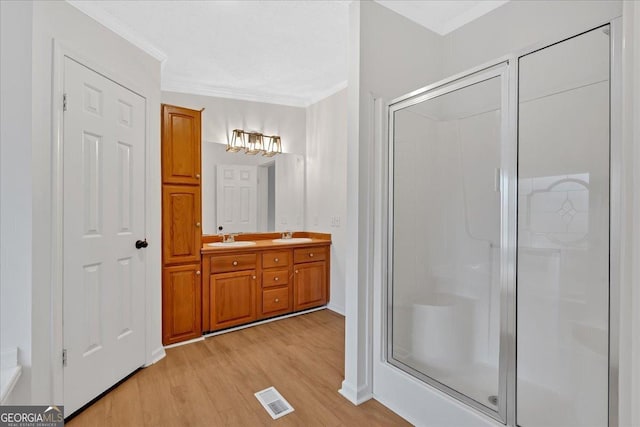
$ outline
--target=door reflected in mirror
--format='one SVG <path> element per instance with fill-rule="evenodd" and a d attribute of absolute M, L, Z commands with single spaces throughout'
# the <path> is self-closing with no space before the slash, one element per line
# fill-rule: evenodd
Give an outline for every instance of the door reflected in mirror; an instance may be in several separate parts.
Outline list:
<path fill-rule="evenodd" d="M 202 215 L 203 234 L 218 234 L 221 226 L 223 233 L 254 232 L 265 232 L 303 229 L 304 177 L 304 157 L 297 154 L 285 153 L 272 157 L 257 155 L 247 155 L 243 152 L 233 153 L 225 151 L 226 145 L 203 141 L 202 146 Z"/>

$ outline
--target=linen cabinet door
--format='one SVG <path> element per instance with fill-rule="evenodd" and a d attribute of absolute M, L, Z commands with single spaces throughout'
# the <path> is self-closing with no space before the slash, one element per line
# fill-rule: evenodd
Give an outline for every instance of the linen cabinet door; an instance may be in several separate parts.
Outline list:
<path fill-rule="evenodd" d="M 199 111 L 168 105 L 162 105 L 162 176 L 164 184 L 177 184 L 200 185 L 201 179 L 201 112 Z"/>
<path fill-rule="evenodd" d="M 163 264 L 194 263 L 200 263 L 201 236 L 201 194 L 200 187 L 165 185 L 163 191 Z"/>
<path fill-rule="evenodd" d="M 163 344 L 167 345 L 186 340 L 200 337 L 202 333 L 201 296 L 201 283 L 200 264 L 165 267 L 163 271 L 162 315 Z"/>

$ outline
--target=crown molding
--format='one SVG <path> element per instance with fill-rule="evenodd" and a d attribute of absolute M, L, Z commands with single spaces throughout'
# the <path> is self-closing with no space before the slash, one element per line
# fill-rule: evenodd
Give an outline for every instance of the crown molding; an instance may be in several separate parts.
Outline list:
<path fill-rule="evenodd" d="M 345 80 L 326 90 L 318 92 L 317 94 L 312 97 L 307 105 L 308 106 L 312 105 L 321 101 L 335 94 L 348 87 L 348 82 L 349 81 Z"/>
<path fill-rule="evenodd" d="M 461 14 L 456 16 L 448 21 L 441 24 L 439 27 L 437 32 L 442 35 L 445 35 L 456 30 L 469 23 L 481 17 L 499 7 L 507 3 L 510 0 L 485 0 L 477 4 L 470 9 Z"/>
<path fill-rule="evenodd" d="M 274 94 L 237 88 L 221 87 L 190 81 L 185 81 L 168 78 L 163 78 L 161 86 L 162 91 L 184 93 L 223 98 L 288 106 L 305 108 L 322 100 L 346 88 L 348 83 L 346 80 L 326 90 L 320 92 L 310 97 L 298 97 Z"/>
<path fill-rule="evenodd" d="M 298 97 L 273 94 L 236 88 L 222 87 L 191 81 L 184 81 L 168 78 L 163 78 L 161 85 L 162 91 L 166 91 L 184 93 L 240 100 L 306 108 L 309 104 L 309 99 L 305 97 Z"/>
<path fill-rule="evenodd" d="M 163 67 L 168 57 L 164 52 L 132 30 L 112 15 L 95 6 L 90 2 L 75 0 L 65 0 L 71 5 L 86 15 L 93 19 L 137 47 L 161 62 Z"/>

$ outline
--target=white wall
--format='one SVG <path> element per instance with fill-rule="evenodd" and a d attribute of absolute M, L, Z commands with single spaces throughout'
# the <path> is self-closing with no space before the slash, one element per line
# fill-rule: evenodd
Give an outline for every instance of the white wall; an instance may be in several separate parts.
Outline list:
<path fill-rule="evenodd" d="M 31 82 L 32 4 L 28 2 L 0 2 L 0 176 L 0 354 L 11 348 L 19 348 L 19 363 L 24 366 L 22 377 L 7 403 L 29 402 L 30 398 L 31 330 L 32 231 L 31 226 L 32 209 L 31 190 L 31 111 L 32 107 Z"/>
<path fill-rule="evenodd" d="M 637 403 L 640 399 L 640 237 L 640 190 L 640 107 L 640 6 L 639 2 L 625 1 L 623 7 L 624 44 L 628 50 L 623 54 L 623 113 L 622 117 L 623 131 L 623 188 L 625 212 L 622 221 L 627 230 L 631 230 L 630 237 L 623 240 L 622 257 L 624 264 L 622 271 L 622 283 L 629 284 L 621 289 L 620 372 L 620 425 L 640 426 L 640 407 Z"/>
<path fill-rule="evenodd" d="M 350 58 L 357 57 L 350 65 L 349 86 L 348 198 L 346 298 L 346 315 L 345 379 L 340 392 L 355 403 L 366 400 L 371 395 L 410 421 L 420 424 L 445 425 L 471 425 L 478 424 L 474 414 L 436 392 L 383 363 L 381 343 L 382 319 L 381 280 L 386 259 L 381 256 L 380 245 L 385 229 L 380 218 L 385 214 L 381 142 L 376 133 L 385 135 L 386 118 L 381 110 L 374 109 L 374 99 L 381 99 L 387 103 L 394 98 L 441 78 L 441 64 L 442 50 L 439 36 L 407 19 L 373 2 L 355 2 L 351 4 L 350 31 Z M 371 250 L 375 242 L 378 247 L 376 253 Z"/>
<path fill-rule="evenodd" d="M 54 40 L 101 68 L 141 93 L 147 100 L 147 178 L 146 210 L 147 238 L 151 244 L 147 250 L 147 306 L 141 309 L 146 310 L 147 324 L 146 352 L 148 363 L 165 355 L 161 343 L 161 243 L 160 113 L 160 63 L 65 2 L 33 2 L 32 89 L 32 115 L 31 165 L 24 170 L 32 170 L 32 187 L 25 192 L 31 198 L 33 207 L 32 240 L 32 282 L 24 285 L 32 290 L 32 362 L 31 401 L 22 403 L 46 404 L 62 402 L 62 368 L 60 360 L 61 350 L 61 324 L 52 324 L 52 277 L 54 273 L 52 262 L 52 149 L 54 145 L 52 115 L 52 104 L 61 100 L 52 100 L 52 64 Z M 54 310 L 60 317 L 61 301 L 55 300 Z"/>
<path fill-rule="evenodd" d="M 308 231 L 332 233 L 331 262 L 331 290 L 329 307 L 333 310 L 344 314 L 346 256 L 346 214 L 347 196 L 346 192 L 347 140 L 347 88 L 308 107 L 306 122 L 306 222 Z"/>

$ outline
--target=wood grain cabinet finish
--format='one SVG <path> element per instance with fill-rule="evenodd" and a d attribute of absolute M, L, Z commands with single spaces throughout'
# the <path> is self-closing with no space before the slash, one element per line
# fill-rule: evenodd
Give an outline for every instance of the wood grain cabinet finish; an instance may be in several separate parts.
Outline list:
<path fill-rule="evenodd" d="M 222 329 L 254 321 L 257 319 L 256 303 L 257 283 L 256 270 L 248 270 L 235 272 L 214 274 L 210 275 L 209 290 L 210 302 L 209 325 L 212 330 Z"/>
<path fill-rule="evenodd" d="M 214 331 L 324 305 L 329 301 L 329 243 L 305 247 L 264 249 L 260 250 L 239 250 L 232 253 L 204 253 L 203 258 L 203 331 Z"/>
<path fill-rule="evenodd" d="M 292 249 L 286 250 L 272 250 L 264 252 L 261 257 L 262 265 L 262 278 L 261 282 L 262 296 L 260 301 L 259 316 L 262 319 L 290 313 L 293 311 L 293 289 L 290 277 L 292 270 Z"/>
<path fill-rule="evenodd" d="M 201 112 L 171 105 L 162 105 L 162 174 L 164 183 L 196 185 L 200 185 L 201 179 Z"/>
<path fill-rule="evenodd" d="M 200 250 L 201 244 L 201 228 L 200 224 L 201 208 L 201 194 L 200 187 L 177 185 L 163 185 L 163 261 L 165 265 L 183 263 L 199 263 L 201 258 Z"/>
<path fill-rule="evenodd" d="M 200 272 L 201 268 L 201 189 L 200 185 L 201 161 L 201 112 L 168 105 L 162 105 L 162 138 L 161 142 L 162 172 L 162 229 L 163 293 L 162 311 L 163 321 L 163 344 L 167 345 L 200 336 L 202 332 L 202 281 Z M 189 293 L 197 288 L 197 305 Z M 197 329 L 190 323 L 193 319 L 197 319 Z"/>
<path fill-rule="evenodd" d="M 327 265 L 324 261 L 295 264 L 294 279 L 294 311 L 303 310 L 327 304 Z"/>
<path fill-rule="evenodd" d="M 166 345 L 198 337 L 202 335 L 201 299 L 202 295 L 201 283 L 200 264 L 167 267 L 163 269 L 163 286 L 162 299 L 163 303 L 162 326 L 163 343 Z"/>

